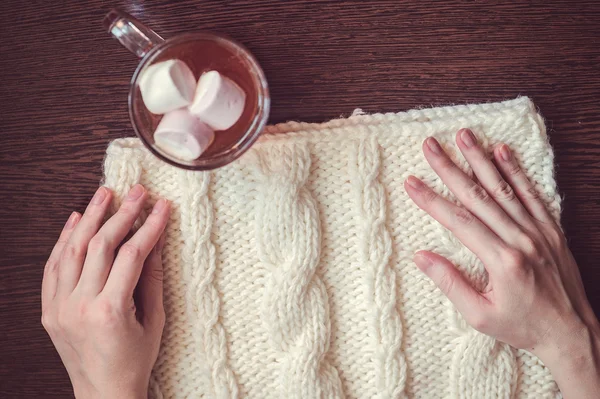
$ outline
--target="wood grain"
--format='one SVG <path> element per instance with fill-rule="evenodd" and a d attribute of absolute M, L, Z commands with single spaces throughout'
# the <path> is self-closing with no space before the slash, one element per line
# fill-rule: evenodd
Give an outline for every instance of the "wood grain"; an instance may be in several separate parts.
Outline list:
<path fill-rule="evenodd" d="M 140 1 L 67 0 L 58 2 L 3 0 L 0 5 L 2 42 L 0 46 L 0 143 L 1 204 L 0 255 L 0 397 L 63 397 L 72 395 L 68 378 L 40 323 L 39 290 L 43 265 L 69 212 L 83 209 L 101 178 L 101 161 L 109 140 L 132 135 L 126 108 L 128 81 L 138 61 L 104 33 L 100 22 L 110 7 L 122 6 L 166 37 L 182 32 L 205 30 L 224 33 L 244 43 L 258 57 L 270 81 L 273 103 L 271 123 L 290 120 L 321 121 L 348 114 L 358 106 L 367 112 L 396 111 L 422 106 L 495 101 L 530 95 L 545 116 L 556 155 L 558 184 L 565 199 L 563 222 L 596 313 L 600 313 L 600 137 L 600 3 L 596 0 L 564 1 L 349 1 L 204 0 Z"/>

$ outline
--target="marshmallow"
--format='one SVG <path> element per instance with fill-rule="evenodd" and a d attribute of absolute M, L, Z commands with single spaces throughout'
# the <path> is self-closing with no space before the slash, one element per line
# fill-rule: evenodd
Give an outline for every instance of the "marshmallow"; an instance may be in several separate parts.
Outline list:
<path fill-rule="evenodd" d="M 211 128 L 189 113 L 187 109 L 179 109 L 165 114 L 158 125 L 154 135 L 155 144 L 162 150 L 168 154 L 183 161 L 191 161 L 197 159 L 212 143 L 214 139 L 214 133 Z"/>
<path fill-rule="evenodd" d="M 195 115 L 214 129 L 217 130 L 226 130 L 233 126 L 240 118 L 244 110 L 246 95 L 244 91 L 235 83 L 231 80 L 223 76 L 216 71 L 210 71 L 205 73 L 200 77 L 192 104 L 188 107 L 191 113 Z"/>
<path fill-rule="evenodd" d="M 192 101 L 196 85 L 196 81 L 192 72 L 188 66 L 182 61 L 176 59 L 172 59 L 148 66 L 139 78 L 139 86 L 144 104 L 149 111 L 155 114 L 163 114 L 176 109 L 188 106 Z"/>

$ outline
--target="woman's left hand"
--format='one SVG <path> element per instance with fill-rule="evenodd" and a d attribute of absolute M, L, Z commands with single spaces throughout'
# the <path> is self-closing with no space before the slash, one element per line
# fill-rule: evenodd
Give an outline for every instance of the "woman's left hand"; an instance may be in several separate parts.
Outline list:
<path fill-rule="evenodd" d="M 112 199 L 112 191 L 100 186 L 82 217 L 75 211 L 67 222 L 46 264 L 42 286 L 42 323 L 50 336 L 68 372 L 76 398 L 146 398 L 150 374 L 157 357 L 165 318 L 163 303 L 162 260 L 162 236 L 169 216 L 169 203 L 162 198 L 156 203 L 152 212 L 137 232 L 120 246 L 140 214 L 148 195 L 143 186 L 137 184 L 129 192 L 118 212 L 103 224 L 103 220 Z"/>

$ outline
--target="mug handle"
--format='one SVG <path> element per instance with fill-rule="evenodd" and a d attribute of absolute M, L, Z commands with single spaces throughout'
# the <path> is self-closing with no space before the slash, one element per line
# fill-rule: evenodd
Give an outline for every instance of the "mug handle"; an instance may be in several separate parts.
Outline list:
<path fill-rule="evenodd" d="M 165 41 L 163 38 L 129 14 L 118 9 L 112 9 L 106 16 L 103 21 L 103 25 L 112 36 L 119 41 L 122 45 L 139 58 L 144 57 L 152 48 Z"/>

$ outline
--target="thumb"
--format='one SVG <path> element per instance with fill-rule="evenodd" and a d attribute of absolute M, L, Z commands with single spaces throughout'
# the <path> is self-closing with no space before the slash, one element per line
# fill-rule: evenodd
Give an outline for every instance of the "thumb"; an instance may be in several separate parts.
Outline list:
<path fill-rule="evenodd" d="M 163 271 L 162 252 L 165 240 L 165 232 L 163 234 L 145 261 L 140 277 L 137 294 L 143 313 L 143 324 L 163 324 L 165 318 L 163 300 Z"/>
<path fill-rule="evenodd" d="M 444 257 L 429 251 L 420 251 L 415 254 L 413 259 L 421 271 L 429 277 L 434 283 L 454 305 L 468 323 L 473 326 L 480 326 L 479 320 L 487 313 L 486 308 L 489 304 L 488 300 L 477 291 L 473 287 L 454 265 Z"/>

